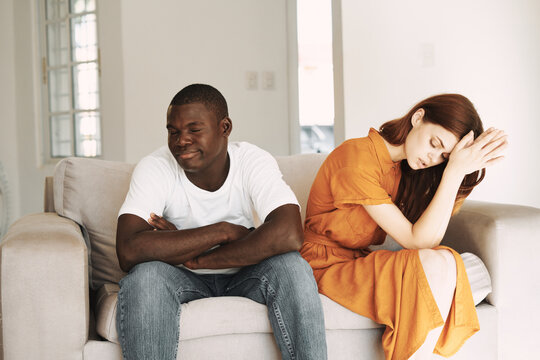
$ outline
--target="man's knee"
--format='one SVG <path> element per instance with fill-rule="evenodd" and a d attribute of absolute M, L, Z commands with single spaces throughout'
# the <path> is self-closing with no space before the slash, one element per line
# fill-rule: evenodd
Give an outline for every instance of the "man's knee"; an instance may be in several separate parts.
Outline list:
<path fill-rule="evenodd" d="M 152 261 L 150 262 L 145 262 L 135 265 L 129 272 L 121 281 L 123 283 L 136 283 L 145 282 L 149 279 L 155 279 L 159 277 L 166 273 L 168 269 L 171 265 L 158 261 Z"/>
<path fill-rule="evenodd" d="M 312 277 L 312 270 L 310 266 L 300 254 L 296 251 L 292 251 L 287 253 L 281 254 L 268 259 L 274 271 L 275 271 L 279 274 L 292 274 L 295 276 L 308 276 Z"/>
<path fill-rule="evenodd" d="M 270 270 L 268 276 L 281 287 L 285 287 L 296 293 L 300 292 L 305 293 L 317 293 L 317 286 L 310 266 L 297 251 L 293 251 L 270 258 Z"/>
<path fill-rule="evenodd" d="M 171 293 L 171 282 L 167 274 L 171 272 L 170 265 L 157 261 L 141 263 L 133 267 L 129 273 L 119 283 L 121 292 L 130 297 L 135 297 L 143 301 L 151 302 L 158 301 L 160 296 L 169 296 Z"/>

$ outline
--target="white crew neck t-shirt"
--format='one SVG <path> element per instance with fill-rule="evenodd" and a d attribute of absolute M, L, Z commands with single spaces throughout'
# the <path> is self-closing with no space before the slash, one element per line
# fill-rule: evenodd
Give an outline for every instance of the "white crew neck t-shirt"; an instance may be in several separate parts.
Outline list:
<path fill-rule="evenodd" d="M 225 183 L 217 190 L 212 192 L 199 188 L 188 179 L 166 145 L 162 147 L 142 159 L 136 166 L 132 175 L 129 191 L 119 212 L 119 216 L 126 213 L 133 214 L 147 221 L 152 212 L 163 217 L 180 229 L 190 229 L 225 221 L 249 228 L 255 227 L 254 210 L 262 221 L 277 207 L 287 204 L 298 204 L 296 197 L 290 188 L 284 181 L 276 161 L 270 154 L 254 145 L 244 142 L 232 142 L 227 146 L 230 159 L 230 168 Z M 234 273 L 240 269 L 200 269 L 191 271 L 199 273 Z"/>

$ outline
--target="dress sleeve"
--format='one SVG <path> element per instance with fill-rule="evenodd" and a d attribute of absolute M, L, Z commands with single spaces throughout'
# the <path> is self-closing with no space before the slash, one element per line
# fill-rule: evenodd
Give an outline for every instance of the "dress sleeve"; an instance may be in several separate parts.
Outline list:
<path fill-rule="evenodd" d="M 119 212 L 119 216 L 125 213 L 136 215 L 146 221 L 152 212 L 162 217 L 167 201 L 167 194 L 169 194 L 171 174 L 167 172 L 166 167 L 158 159 L 151 157 L 145 157 L 138 163 L 133 172 L 128 193 L 124 202 Z"/>
<path fill-rule="evenodd" d="M 392 204 L 391 196 L 382 186 L 380 182 L 380 178 L 376 168 L 343 167 L 332 174 L 330 178 L 330 186 L 334 201 L 335 208 L 347 208 L 356 205 L 369 205 Z"/>

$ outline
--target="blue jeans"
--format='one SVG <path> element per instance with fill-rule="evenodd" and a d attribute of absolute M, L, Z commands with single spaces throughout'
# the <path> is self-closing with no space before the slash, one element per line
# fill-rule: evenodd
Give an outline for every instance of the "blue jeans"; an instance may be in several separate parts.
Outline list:
<path fill-rule="evenodd" d="M 321 302 L 311 268 L 298 252 L 290 252 L 269 258 L 256 265 L 245 267 L 235 274 L 220 274 L 202 275 L 158 261 L 142 263 L 134 267 L 120 282 L 117 309 L 117 328 L 124 359 L 176 360 L 179 337 L 179 322 L 182 303 L 204 298 L 220 296 L 242 296 L 267 306 L 269 318 L 275 338 L 283 359 L 327 359 L 324 319 Z"/>

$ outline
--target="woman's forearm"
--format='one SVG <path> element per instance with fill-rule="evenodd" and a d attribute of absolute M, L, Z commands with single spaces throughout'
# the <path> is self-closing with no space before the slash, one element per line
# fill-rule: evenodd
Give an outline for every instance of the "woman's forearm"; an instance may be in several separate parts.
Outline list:
<path fill-rule="evenodd" d="M 414 243 L 420 248 L 431 248 L 439 245 L 445 233 L 454 207 L 456 196 L 464 176 L 462 173 L 453 167 L 447 166 L 443 174 L 441 181 L 435 194 L 432 200 L 424 212 L 412 227 Z"/>

